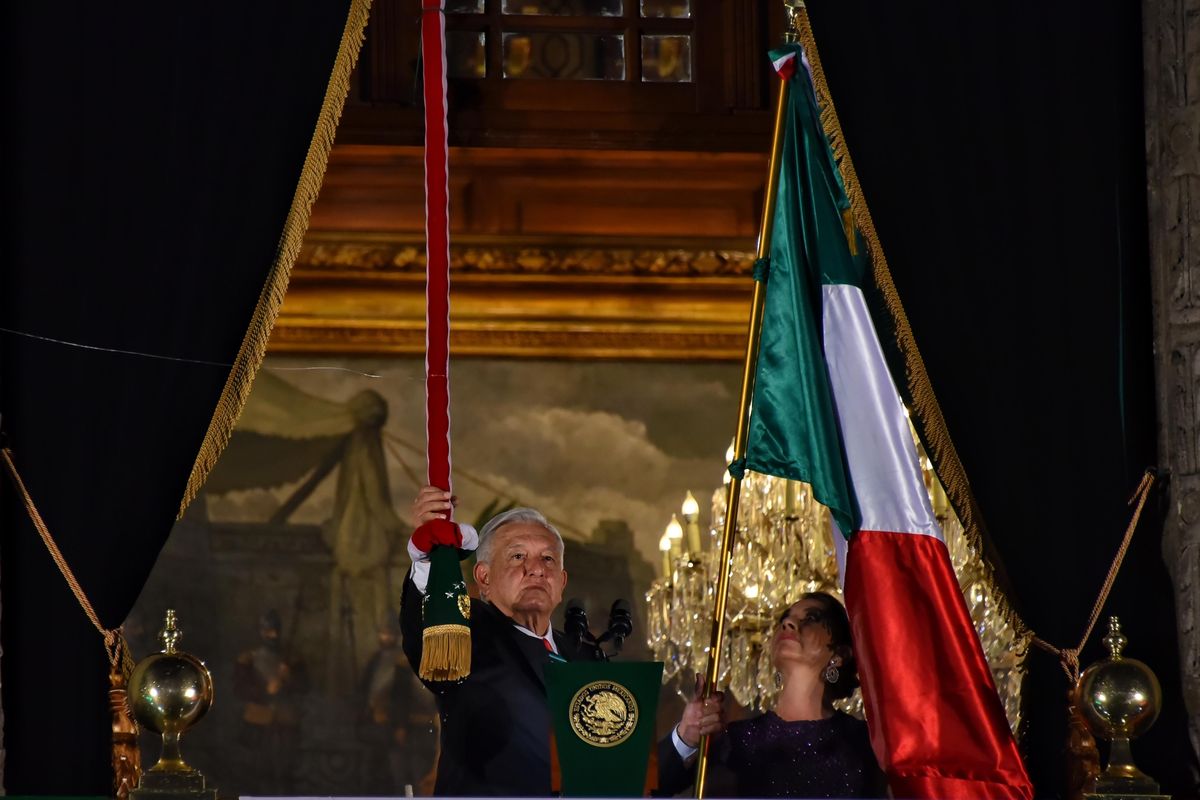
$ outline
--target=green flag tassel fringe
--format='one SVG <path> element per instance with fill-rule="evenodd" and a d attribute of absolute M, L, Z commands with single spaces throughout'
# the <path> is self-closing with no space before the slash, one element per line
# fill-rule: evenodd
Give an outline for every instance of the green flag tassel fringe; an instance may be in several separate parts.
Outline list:
<path fill-rule="evenodd" d="M 471 602 L 460 564 L 459 551 L 452 547 L 438 546 L 430 554 L 431 569 L 425 595 L 422 600 L 422 656 L 418 674 L 426 681 L 457 681 L 468 677 L 471 669 L 471 635 L 469 625 Z"/>

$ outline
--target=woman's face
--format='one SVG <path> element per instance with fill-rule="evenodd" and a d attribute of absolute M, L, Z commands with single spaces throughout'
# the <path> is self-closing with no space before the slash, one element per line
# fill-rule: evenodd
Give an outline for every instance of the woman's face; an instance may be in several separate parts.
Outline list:
<path fill-rule="evenodd" d="M 823 603 L 815 599 L 804 599 L 791 606 L 779 624 L 772 638 L 772 663 L 778 670 L 788 664 L 801 664 L 824 669 L 833 653 L 831 630 L 825 618 L 827 612 Z"/>

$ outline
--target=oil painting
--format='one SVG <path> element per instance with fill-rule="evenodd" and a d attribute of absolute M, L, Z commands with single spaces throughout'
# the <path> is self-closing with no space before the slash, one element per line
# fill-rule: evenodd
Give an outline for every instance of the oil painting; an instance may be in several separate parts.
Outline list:
<path fill-rule="evenodd" d="M 424 364 L 417 358 L 364 359 L 275 356 L 267 359 L 229 447 L 198 499 L 177 524 L 126 626 L 137 656 L 151 651 L 166 608 L 177 610 L 184 648 L 205 660 L 215 677 L 216 697 L 210 720 L 191 731 L 184 748 L 190 760 L 225 791 L 247 794 L 377 794 L 428 793 L 438 748 L 436 710 L 399 648 L 397 618 L 401 586 L 408 569 L 409 506 L 424 477 Z M 645 593 L 660 569 L 659 539 L 689 490 L 702 499 L 719 486 L 736 407 L 738 369 L 730 364 L 461 359 L 452 363 L 451 431 L 456 520 L 479 524 L 500 509 L 518 504 L 540 509 L 565 537 L 566 597 L 582 600 L 594 629 L 602 629 L 615 599 L 631 601 L 635 630 L 621 657 L 646 660 Z M 679 712 L 672 688 L 663 689 L 663 719 Z"/>

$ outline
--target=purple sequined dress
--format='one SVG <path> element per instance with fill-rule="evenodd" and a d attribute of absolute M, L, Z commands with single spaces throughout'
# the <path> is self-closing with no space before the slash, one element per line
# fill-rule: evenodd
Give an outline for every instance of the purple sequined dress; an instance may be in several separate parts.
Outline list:
<path fill-rule="evenodd" d="M 769 710 L 762 715 L 730 724 L 718 747 L 717 757 L 735 776 L 738 796 L 752 798 L 792 797 L 797 798 L 880 798 L 886 796 L 886 784 L 870 746 L 866 723 L 839 711 L 830 719 L 809 721 L 785 721 Z"/>

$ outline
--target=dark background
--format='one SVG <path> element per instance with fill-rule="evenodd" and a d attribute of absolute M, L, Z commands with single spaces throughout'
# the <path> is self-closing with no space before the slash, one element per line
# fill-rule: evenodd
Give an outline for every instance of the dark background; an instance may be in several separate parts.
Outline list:
<path fill-rule="evenodd" d="M 2 37 L 5 101 L 3 194 L 7 211 L 0 282 L 0 327 L 91 345 L 230 364 L 236 355 L 270 266 L 313 132 L 349 7 L 345 1 L 102 5 L 78 2 L 5 4 Z M 229 369 L 66 347 L 0 332 L 0 406 L 5 440 L 40 511 L 106 628 L 119 626 L 133 604 L 175 518 L 191 468 Z M 9 793 L 106 794 L 111 784 L 106 658 L 103 645 L 51 560 L 6 477 L 0 484 L 0 578 L 5 765 L 4 786 Z"/>
<path fill-rule="evenodd" d="M 1017 8 L 964 3 L 817 3 L 808 5 L 826 74 L 873 217 L 951 433 L 1012 586 L 1011 600 L 1036 634 L 1060 647 L 1076 647 L 1132 512 L 1126 504 L 1144 469 L 1157 461 L 1149 258 L 1147 236 L 1140 6 L 1132 3 L 1057 3 Z M 1157 725 L 1133 746 L 1136 762 L 1174 794 L 1196 797 L 1195 757 L 1188 748 L 1180 685 L 1173 595 L 1160 550 L 1164 505 L 1161 491 L 1149 503 L 1099 624 L 1080 660 L 1084 666 L 1106 653 L 1101 642 L 1109 613 L 1119 615 L 1130 642 L 1125 654 L 1149 663 L 1162 682 L 1165 704 Z M 1054 657 L 1034 648 L 1024 689 L 1023 750 L 1040 798 L 1061 793 L 1066 680 Z"/>
<path fill-rule="evenodd" d="M 1114 0 L 1014 7 L 948 2 L 893 4 L 857 0 L 809 4 L 817 39 L 855 163 L 946 418 L 1025 621 L 1045 640 L 1075 646 L 1128 519 L 1127 499 L 1145 466 L 1157 462 L 1144 169 L 1140 8 Z M 0 326 L 94 345 L 229 363 L 236 352 L 277 244 L 345 18 L 345 3 L 216 3 L 202 7 L 9 4 L 4 11 L 6 220 L 0 290 Z M 0 333 L 0 411 L 5 439 L 57 540 L 107 627 L 124 619 L 163 543 L 227 370 L 75 349 Z M 0 483 L 0 595 L 6 789 L 11 793 L 104 793 L 109 785 L 104 651 L 4 480 Z M 1105 612 L 1120 614 L 1130 642 L 1127 652 L 1154 667 L 1167 700 L 1156 727 L 1133 747 L 1138 763 L 1174 794 L 1196 796 L 1180 695 L 1172 593 L 1159 550 L 1162 507 L 1150 505 Z M 1053 658 L 1034 650 L 1026 686 L 1024 751 L 1040 797 L 1060 795 L 1065 681 Z M 1101 655 L 1097 636 L 1083 654 L 1085 664 Z"/>

